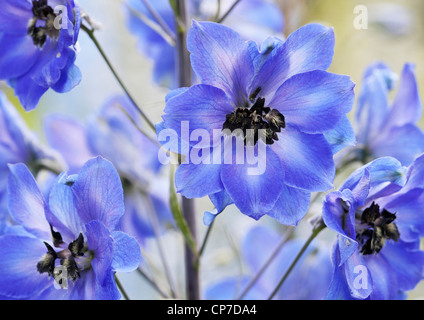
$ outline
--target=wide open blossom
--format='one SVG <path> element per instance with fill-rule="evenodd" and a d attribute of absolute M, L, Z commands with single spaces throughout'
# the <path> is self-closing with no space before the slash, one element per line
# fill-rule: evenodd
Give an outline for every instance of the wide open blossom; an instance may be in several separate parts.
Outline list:
<path fill-rule="evenodd" d="M 2 49 L 0 55 L 0 79 L 6 80 L 9 85 L 14 89 L 23 107 L 28 111 L 36 107 L 42 95 L 50 88 L 57 92 L 61 93 L 69 91 L 79 83 L 81 79 L 80 71 L 74 64 L 76 56 L 74 46 L 77 41 L 81 19 L 78 5 L 72 0 L 9 0 L 3 1 L 0 16 L 0 45 Z"/>
<path fill-rule="evenodd" d="M 187 158 L 176 172 L 176 190 L 189 199 L 209 195 L 217 210 L 213 214 L 221 212 L 225 206 L 232 202 L 245 214 L 257 220 L 266 214 L 285 224 L 296 224 L 305 214 L 309 206 L 310 192 L 323 191 L 332 188 L 335 171 L 333 156 L 334 147 L 330 141 L 348 145 L 352 130 L 346 115 L 351 109 L 354 97 L 353 84 L 348 77 L 325 72 L 333 60 L 334 38 L 333 30 L 317 24 L 310 24 L 296 31 L 283 43 L 278 42 L 272 47 L 260 52 L 255 42 L 245 42 L 239 34 L 225 26 L 209 22 L 194 22 L 188 36 L 188 48 L 191 54 L 192 67 L 202 83 L 188 88 L 177 89 L 168 96 L 162 123 L 157 126 L 159 137 L 165 148 L 181 153 Z M 172 141 L 172 133 L 180 138 L 181 146 Z M 213 217 L 209 213 L 204 222 L 209 224 Z M 187 160 L 201 157 L 202 161 L 198 162 Z"/>
<path fill-rule="evenodd" d="M 287 280 L 275 296 L 276 300 L 323 300 L 331 280 L 332 270 L 330 250 L 313 243 L 306 251 L 291 273 Z M 208 287 L 205 295 L 206 299 L 230 300 L 238 298 L 245 290 L 250 281 L 259 271 L 272 254 L 274 249 L 280 240 L 281 236 L 268 227 L 256 226 L 249 231 L 246 235 L 241 248 L 242 257 L 248 266 L 250 275 L 228 277 Z M 304 242 L 301 238 L 287 241 L 263 274 L 258 279 L 243 298 L 249 300 L 263 300 L 268 298 L 303 246 Z"/>
<path fill-rule="evenodd" d="M 424 165 L 424 156 L 419 156 L 409 168 L 402 167 L 399 161 L 390 157 L 380 158 L 356 170 L 337 191 L 329 193 L 325 199 L 323 209 L 323 220 L 328 227 L 338 233 L 338 238 L 333 250 L 334 275 L 327 297 L 329 299 L 396 299 L 404 297 L 406 292 L 413 289 L 422 278 L 424 269 L 424 252 L 420 250 L 420 238 L 424 233 L 424 187 L 423 183 Z"/>
<path fill-rule="evenodd" d="M 163 230 L 174 224 L 169 205 L 169 179 L 161 174 L 162 165 L 158 160 L 159 147 L 138 130 L 128 115 L 142 128 L 142 123 L 137 116 L 135 109 L 128 99 L 121 96 L 115 96 L 110 99 L 94 114 L 90 117 L 86 123 L 81 123 L 67 116 L 61 115 L 50 115 L 45 118 L 44 129 L 49 145 L 60 152 L 67 163 L 71 173 L 78 172 L 87 160 L 99 155 L 111 161 L 116 168 L 123 182 L 125 205 L 126 213 L 123 217 L 121 223 L 123 230 L 135 237 L 140 243 L 147 237 L 151 237 L 155 235 L 152 225 L 152 216 L 148 213 L 155 214 Z"/>
<path fill-rule="evenodd" d="M 127 0 L 125 8 L 128 18 L 128 26 L 130 30 L 138 39 L 138 44 L 141 52 L 154 61 L 154 73 L 153 77 L 155 82 L 161 85 L 172 88 L 177 87 L 177 81 L 175 61 L 175 46 L 170 39 L 165 38 L 144 20 L 147 19 L 156 23 L 156 20 L 145 6 L 141 0 Z M 241 34 L 244 39 L 251 39 L 261 43 L 269 36 L 282 35 L 284 28 L 284 18 L 281 11 L 276 4 L 268 0 L 243 0 L 236 6 L 223 22 L 223 24 L 232 28 Z M 189 15 L 200 21 L 207 20 L 214 20 L 218 11 L 217 0 L 191 0 L 187 2 Z M 154 1 L 149 1 L 150 5 L 159 15 L 171 32 L 175 34 L 176 28 L 174 13 L 168 0 L 156 0 Z M 220 17 L 230 8 L 234 1 L 230 0 L 223 0 L 220 4 Z"/>
<path fill-rule="evenodd" d="M 362 87 L 358 99 L 355 119 L 357 143 L 356 147 L 349 147 L 338 154 L 336 162 L 346 162 L 358 160 L 365 164 L 379 157 L 390 156 L 396 158 L 405 166 L 410 165 L 415 158 L 424 151 L 424 134 L 417 124 L 422 114 L 422 104 L 414 69 L 414 65 L 408 63 L 404 65 L 397 92 L 393 102 L 389 102 L 389 95 L 395 86 L 397 75 L 391 71 L 389 67 L 382 63 L 377 63 L 370 66 L 364 74 Z"/>
<path fill-rule="evenodd" d="M 8 204 L 11 216 L 19 226 L 16 230 L 0 237 L 0 253 L 2 260 L 0 267 L 0 297 L 4 299 L 119 299 L 120 295 L 114 279 L 115 272 L 130 272 L 138 267 L 140 260 L 140 249 L 135 239 L 122 232 L 117 228 L 124 211 L 123 193 L 120 178 L 112 164 L 100 157 L 88 161 L 77 175 L 69 176 L 65 173 L 61 174 L 51 188 L 47 200 L 43 195 L 31 173 L 24 164 L 10 165 Z"/>

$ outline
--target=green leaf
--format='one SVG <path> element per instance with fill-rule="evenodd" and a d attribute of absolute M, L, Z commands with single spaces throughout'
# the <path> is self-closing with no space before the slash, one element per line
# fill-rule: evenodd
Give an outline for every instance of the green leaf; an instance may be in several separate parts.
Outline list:
<path fill-rule="evenodd" d="M 170 181 L 170 205 L 173 216 L 177 226 L 183 234 L 185 240 L 196 256 L 198 255 L 198 253 L 196 245 L 187 223 L 183 215 L 179 204 L 178 199 L 174 185 L 175 168 L 171 164 Z"/>

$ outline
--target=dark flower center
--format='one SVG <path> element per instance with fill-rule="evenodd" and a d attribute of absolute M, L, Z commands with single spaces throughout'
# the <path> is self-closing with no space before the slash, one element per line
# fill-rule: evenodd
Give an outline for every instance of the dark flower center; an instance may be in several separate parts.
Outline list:
<path fill-rule="evenodd" d="M 48 37 L 55 40 L 59 39 L 60 29 L 55 26 L 55 21 L 57 16 L 54 12 L 53 8 L 48 5 L 47 0 L 32 0 L 33 9 L 32 7 L 33 16 L 28 24 L 27 34 L 31 36 L 34 44 L 42 49 Z"/>
<path fill-rule="evenodd" d="M 226 120 L 223 125 L 223 130 L 230 130 L 232 134 L 234 132 L 238 135 L 242 135 L 244 140 L 245 144 L 249 143 L 255 145 L 260 138 L 264 142 L 267 144 L 272 144 L 279 139 L 277 133 L 286 127 L 285 118 L 278 110 L 265 107 L 265 98 L 256 98 L 262 88 L 258 88 L 250 97 L 250 100 L 256 102 L 250 107 L 239 107 L 231 113 L 226 115 Z"/>
<path fill-rule="evenodd" d="M 60 250 L 55 252 L 55 249 L 47 243 L 45 241 L 44 243 L 47 249 L 47 252 L 37 264 L 37 269 L 40 274 L 47 272 L 49 276 L 53 276 L 58 283 L 62 285 L 63 276 L 56 266 L 56 259 L 60 259 L 60 265 L 66 269 L 67 278 L 75 281 L 80 275 L 80 271 L 91 267 L 91 261 L 93 257 L 93 252 L 89 251 L 81 232 L 78 237 L 78 238 L 73 241 L 66 247 L 59 232 L 55 232 L 51 226 L 53 242 L 54 246 Z"/>
<path fill-rule="evenodd" d="M 360 246 L 360 252 L 364 255 L 368 255 L 380 252 L 384 245 L 386 240 L 390 239 L 396 241 L 399 239 L 400 235 L 397 226 L 393 223 L 396 218 L 396 215 L 384 209 L 380 213 L 380 209 L 379 205 L 373 202 L 370 206 L 363 211 L 359 221 L 359 218 L 356 225 L 356 238 Z"/>

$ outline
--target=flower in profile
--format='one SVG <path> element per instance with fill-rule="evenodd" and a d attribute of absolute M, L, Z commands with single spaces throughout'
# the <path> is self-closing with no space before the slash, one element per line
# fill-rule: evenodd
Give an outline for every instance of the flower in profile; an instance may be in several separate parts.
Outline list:
<path fill-rule="evenodd" d="M 159 32 L 160 27 L 155 18 L 142 1 L 136 0 L 126 0 L 126 9 L 128 20 L 128 27 L 137 38 L 140 51 L 154 62 L 154 81 L 159 84 L 171 88 L 177 87 L 177 78 L 175 74 L 175 45 L 169 35 L 164 35 Z M 246 39 L 252 39 L 260 43 L 271 35 L 282 35 L 284 28 L 284 18 L 281 11 L 276 4 L 268 0 L 244 0 L 237 4 L 223 22 L 223 24 L 232 28 L 238 32 Z M 218 2 L 214 0 L 189 0 L 187 4 L 190 15 L 200 21 L 220 18 L 225 12 L 229 10 L 233 2 L 227 0 Z M 171 33 L 175 35 L 176 25 L 173 10 L 168 0 L 149 1 L 151 7 L 155 10 Z"/>
<path fill-rule="evenodd" d="M 399 161 L 390 157 L 380 158 L 356 170 L 344 183 L 338 191 L 331 192 L 326 196 L 323 207 L 323 218 L 326 225 L 337 233 L 338 237 L 333 249 L 334 276 L 327 295 L 327 299 L 397 299 L 405 297 L 407 291 L 412 290 L 422 278 L 424 265 L 424 252 L 419 248 L 420 238 L 424 233 L 424 221 L 422 214 L 424 207 L 424 193 L 423 182 L 424 156 L 420 156 L 409 168 L 402 167 Z"/>
<path fill-rule="evenodd" d="M 209 196 L 217 209 L 212 215 L 219 213 L 228 204 L 232 202 L 245 214 L 257 220 L 266 214 L 285 224 L 296 224 L 305 214 L 309 206 L 311 192 L 331 189 L 335 174 L 332 146 L 325 136 L 333 131 L 345 132 L 340 123 L 351 129 L 346 117 L 353 104 L 353 84 L 347 76 L 333 74 L 325 71 L 331 63 L 333 55 L 334 35 L 332 29 L 316 24 L 310 24 L 296 31 L 283 43 L 279 43 L 269 50 L 260 51 L 255 42 L 245 42 L 238 33 L 227 27 L 212 22 L 194 22 L 188 34 L 188 48 L 191 53 L 191 64 L 201 83 L 188 88 L 178 89 L 168 96 L 162 123 L 158 125 L 159 140 L 164 144 L 164 148 L 173 151 L 178 148 L 171 134 L 178 135 L 182 148 L 177 151 L 187 157 L 176 171 L 176 190 L 188 198 Z M 209 224 L 213 217 L 209 214 L 204 221 Z"/>
<path fill-rule="evenodd" d="M 27 126 L 12 104 L 9 102 L 4 94 L 0 91 L 0 235 L 8 225 L 6 222 L 7 212 L 6 198 L 7 192 L 7 183 L 9 172 L 8 164 L 24 163 L 35 173 L 46 167 L 53 168 L 57 171 L 61 171 L 64 166 L 63 160 L 57 152 L 43 145 L 31 130 Z"/>
<path fill-rule="evenodd" d="M 80 21 L 80 14 L 78 5 L 72 0 L 39 0 L 27 1 L 13 0 L 3 3 L 0 15 L 0 45 L 2 49 L 0 56 L 0 79 L 4 79 L 14 90 L 25 110 L 31 110 L 36 107 L 42 95 L 50 88 L 57 92 L 61 93 L 69 91 L 79 83 L 81 79 L 80 71 L 74 64 L 76 56 L 74 47 L 78 37 Z"/>
<path fill-rule="evenodd" d="M 144 127 L 134 108 L 127 98 L 120 96 L 113 96 L 98 111 L 90 117 L 86 123 L 81 123 L 67 116 L 61 115 L 48 115 L 44 120 L 44 131 L 50 146 L 61 153 L 69 167 L 69 172 L 73 173 L 78 172 L 87 160 L 99 155 L 111 161 L 117 170 L 123 182 L 125 206 L 126 214 L 122 217 L 121 226 L 124 231 L 135 237 L 140 242 L 147 238 L 156 235 L 152 226 L 152 213 L 155 213 L 163 231 L 168 227 L 173 225 L 173 220 L 169 205 L 169 180 L 162 172 L 163 167 L 158 160 L 159 147 L 142 133 L 138 129 Z"/>
<path fill-rule="evenodd" d="M 372 65 L 367 69 L 363 78 L 363 85 L 357 102 L 356 119 L 356 126 L 357 146 L 344 149 L 338 156 L 336 162 L 347 161 L 360 161 L 365 164 L 379 157 L 391 156 L 397 159 L 405 166 L 410 165 L 414 159 L 424 151 L 424 134 L 417 124 L 421 117 L 422 111 L 422 104 L 413 65 L 408 63 L 404 66 L 396 96 L 393 102 L 389 103 L 389 95 L 395 86 L 397 76 L 384 63 L 377 63 Z"/>
<path fill-rule="evenodd" d="M 69 176 L 65 173 L 61 174 L 51 188 L 48 199 L 44 198 L 33 176 L 24 164 L 10 165 L 8 204 L 11 216 L 24 229 L 19 232 L 8 233 L 0 237 L 0 251 L 2 258 L 0 282 L 0 297 L 7 299 L 119 299 L 120 295 L 114 279 L 115 272 L 130 272 L 138 267 L 140 260 L 140 249 L 135 239 L 118 230 L 117 226 L 124 212 L 122 185 L 118 174 L 110 162 L 98 157 L 88 161 L 77 175 Z"/>
<path fill-rule="evenodd" d="M 261 226 L 253 227 L 247 234 L 243 242 L 241 254 L 249 269 L 251 275 L 229 277 L 212 285 L 207 288 L 205 299 L 236 299 L 240 297 L 249 300 L 263 300 L 268 298 L 301 249 L 304 243 L 301 239 L 290 240 L 286 242 L 271 263 L 250 289 L 246 291 L 249 281 L 257 274 L 272 255 L 274 249 L 280 241 L 281 236 L 269 228 Z M 331 280 L 332 268 L 330 252 L 325 247 L 318 244 L 312 244 L 298 262 L 281 288 L 276 294 L 275 299 L 280 300 L 323 300 Z M 245 290 L 246 294 L 242 296 Z"/>

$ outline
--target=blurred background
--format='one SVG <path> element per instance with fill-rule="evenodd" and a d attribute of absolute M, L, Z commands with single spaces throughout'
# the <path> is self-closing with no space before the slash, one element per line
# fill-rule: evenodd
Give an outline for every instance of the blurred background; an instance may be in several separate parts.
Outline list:
<path fill-rule="evenodd" d="M 336 45 L 333 63 L 329 71 L 340 74 L 349 75 L 356 84 L 356 94 L 360 88 L 363 72 L 368 65 L 377 61 L 383 61 L 399 74 L 402 70 L 403 64 L 407 62 L 415 63 L 420 92 L 424 97 L 424 0 L 402 0 L 392 1 L 370 0 L 278 0 L 277 2 L 283 11 L 286 21 L 286 27 L 284 32 L 286 36 L 306 23 L 317 22 L 333 27 L 336 35 Z M 152 62 L 137 51 L 136 40 L 126 27 L 121 0 L 79 0 L 80 5 L 91 17 L 102 25 L 102 29 L 97 32 L 97 37 L 113 65 L 121 76 L 138 103 L 154 122 L 159 122 L 164 106 L 164 98 L 168 91 L 155 85 L 151 79 Z M 26 114 L 10 88 L 0 81 L 0 87 L 19 110 L 30 127 L 44 139 L 42 128 L 43 115 L 50 113 L 66 114 L 81 119 L 86 118 L 112 95 L 122 93 L 121 89 L 87 35 L 81 32 L 79 39 L 79 52 L 76 63 L 83 75 L 82 83 L 69 93 L 58 94 L 50 90 L 43 96 L 37 109 Z M 248 229 L 257 224 L 263 224 L 283 233 L 284 227 L 265 217 L 257 222 L 239 213 L 235 206 L 230 206 L 217 220 L 210 238 L 203 258 L 201 271 L 202 283 L 205 287 L 224 275 L 239 275 L 243 273 L 245 267 L 237 249 Z M 180 292 L 184 291 L 182 238 L 175 232 L 168 232 L 162 239 L 172 271 L 172 276 Z M 119 276 L 132 299 L 153 299 L 159 296 L 138 274 L 124 274 Z M 147 244 L 145 250 L 151 272 L 158 277 L 160 284 L 166 286 L 154 242 Z M 208 199 L 199 199 L 196 204 L 199 215 L 198 223 L 199 239 L 205 234 L 206 228 L 202 223 L 202 212 L 214 208 Z M 358 29 L 355 23 L 358 7 L 365 5 L 368 11 L 368 29 Z M 307 216 L 299 225 L 295 235 L 306 238 L 311 230 Z M 335 235 L 325 230 L 317 241 L 330 248 Z M 424 285 L 419 285 L 409 296 L 410 300 L 424 298 Z"/>

